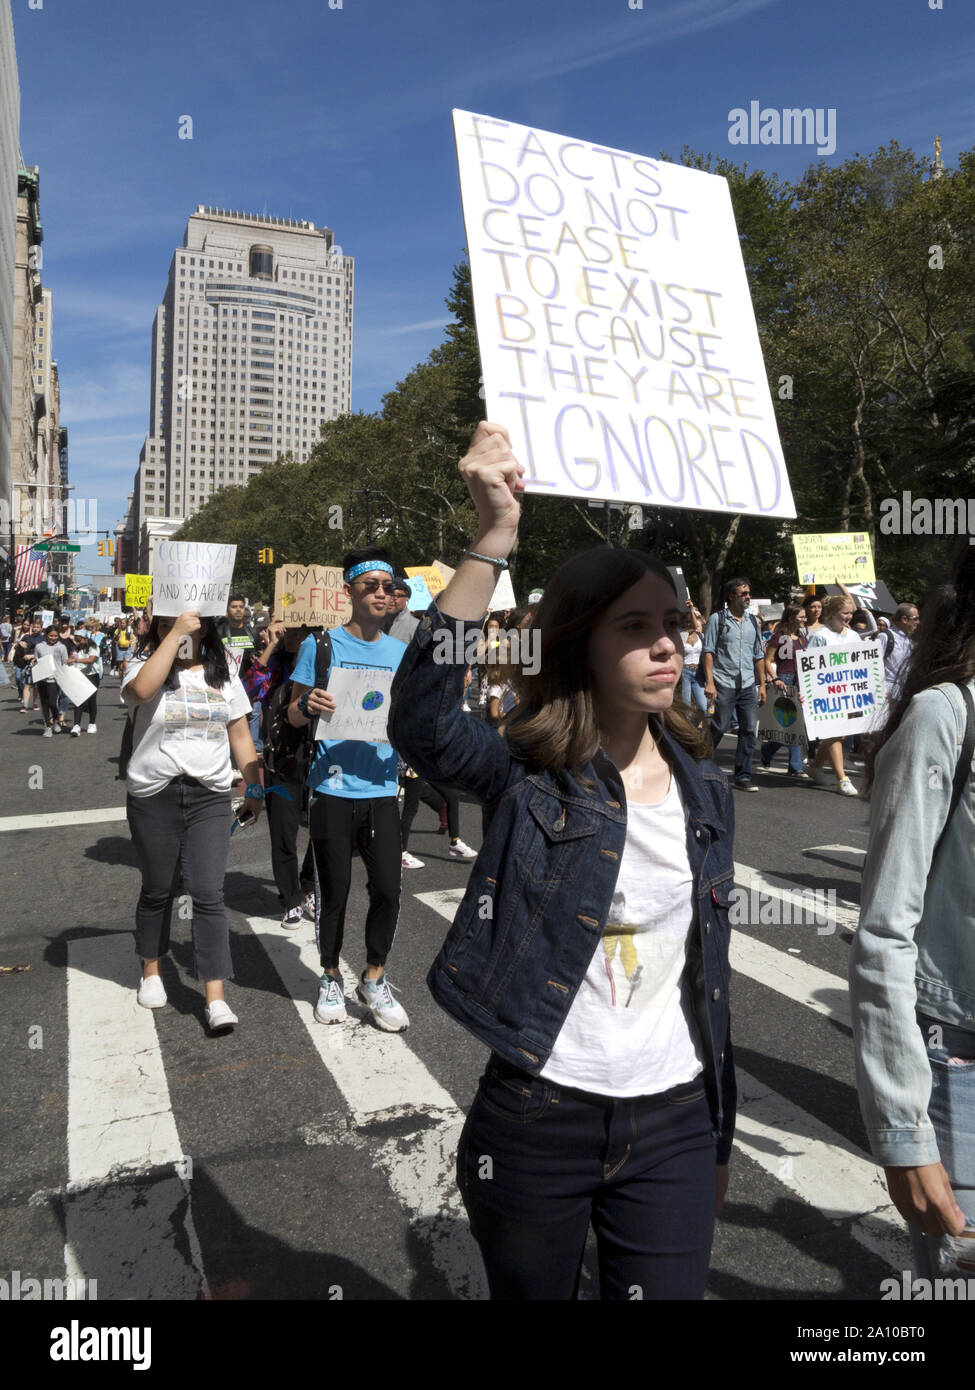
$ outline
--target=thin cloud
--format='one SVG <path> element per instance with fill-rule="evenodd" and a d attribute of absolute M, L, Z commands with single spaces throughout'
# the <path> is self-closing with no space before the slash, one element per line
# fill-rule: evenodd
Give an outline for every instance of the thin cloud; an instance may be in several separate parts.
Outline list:
<path fill-rule="evenodd" d="M 391 328 L 383 328 L 382 333 L 386 336 L 399 336 L 428 331 L 432 329 L 445 328 L 447 320 L 441 317 L 403 325 Z"/>

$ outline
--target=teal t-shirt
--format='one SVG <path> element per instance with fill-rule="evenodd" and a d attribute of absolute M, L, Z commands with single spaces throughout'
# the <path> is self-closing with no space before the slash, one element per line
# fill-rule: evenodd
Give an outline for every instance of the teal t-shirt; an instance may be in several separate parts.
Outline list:
<path fill-rule="evenodd" d="M 309 769 L 308 784 L 311 791 L 354 799 L 366 799 L 398 795 L 397 755 L 389 744 L 354 740 L 322 740 L 316 742 L 314 758 Z M 395 671 L 407 649 L 402 642 L 383 634 L 371 643 L 355 637 L 345 628 L 331 629 L 332 667 Z M 312 688 L 315 684 L 316 638 L 311 634 L 301 645 L 291 678 L 294 682 Z"/>

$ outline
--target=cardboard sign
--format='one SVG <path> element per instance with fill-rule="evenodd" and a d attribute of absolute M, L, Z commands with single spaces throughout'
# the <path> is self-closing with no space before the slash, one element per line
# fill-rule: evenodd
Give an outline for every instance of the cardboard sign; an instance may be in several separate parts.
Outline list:
<path fill-rule="evenodd" d="M 337 708 L 332 714 L 319 716 L 314 735 L 316 740 L 341 740 L 362 741 L 386 743 L 386 731 L 392 681 L 394 673 L 390 671 L 343 668 L 333 666 L 329 672 L 327 690 L 336 698 Z"/>
<path fill-rule="evenodd" d="M 410 590 L 410 596 L 407 607 L 409 611 L 426 610 L 434 599 L 423 577 L 418 574 L 414 574 L 408 578 Z"/>
<path fill-rule="evenodd" d="M 96 693 L 97 688 L 83 673 L 77 666 L 64 665 L 55 671 L 55 678 L 58 685 L 75 707 L 81 706 Z"/>
<path fill-rule="evenodd" d="M 846 585 L 850 593 L 861 608 L 867 609 L 874 613 L 893 615 L 898 605 L 883 581 L 877 579 L 868 583 Z M 837 585 L 827 584 L 825 586 L 828 596 L 839 596 L 841 591 Z"/>
<path fill-rule="evenodd" d="M 176 617 L 187 611 L 195 611 L 202 617 L 225 616 L 232 583 L 237 546 L 171 540 L 158 538 L 154 542 L 152 573 L 153 616 Z"/>
<path fill-rule="evenodd" d="M 31 669 L 33 682 L 56 679 L 57 668 L 53 657 L 48 655 L 36 659 Z"/>
<path fill-rule="evenodd" d="M 143 608 L 151 596 L 152 584 L 152 575 L 126 574 L 124 578 L 125 594 L 125 604 L 127 608 Z"/>
<path fill-rule="evenodd" d="M 717 175 L 468 112 L 453 112 L 487 419 L 506 425 L 529 492 L 788 518 L 796 515 L 765 370 L 727 182 Z"/>
<path fill-rule="evenodd" d="M 423 580 L 429 593 L 434 596 L 443 591 L 447 583 L 438 565 L 434 565 L 422 567 L 407 567 L 405 571 L 406 576 L 411 578 L 416 577 Z"/>
<path fill-rule="evenodd" d="M 290 628 L 303 626 L 332 628 L 342 626 L 351 616 L 351 601 L 344 589 L 344 576 L 342 567 L 310 565 L 287 565 L 276 569 L 274 606 L 275 614 L 283 619 L 285 626 Z"/>
<path fill-rule="evenodd" d="M 868 533 L 846 533 L 794 534 L 792 538 L 796 559 L 799 582 L 804 585 L 857 584 L 875 580 L 874 562 Z"/>
<path fill-rule="evenodd" d="M 434 565 L 441 575 L 444 581 L 445 587 L 455 575 L 455 570 L 440 561 L 435 561 Z"/>
<path fill-rule="evenodd" d="M 794 689 L 781 693 L 770 685 L 765 704 L 759 707 L 758 738 L 760 743 L 775 742 L 791 747 L 795 745 L 806 747 L 808 740 L 801 706 Z"/>
<path fill-rule="evenodd" d="M 809 738 L 842 736 L 864 733 L 878 728 L 885 722 L 887 697 L 883 658 L 883 642 L 852 637 L 834 645 L 811 647 L 796 653 L 799 686 L 804 697 L 804 715 Z"/>

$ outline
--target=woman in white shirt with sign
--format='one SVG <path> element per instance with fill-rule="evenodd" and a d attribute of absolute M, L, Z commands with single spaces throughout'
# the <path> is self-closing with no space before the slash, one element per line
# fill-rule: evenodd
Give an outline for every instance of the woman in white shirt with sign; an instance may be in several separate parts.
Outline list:
<path fill-rule="evenodd" d="M 843 758 L 844 742 L 841 736 L 820 739 L 815 758 L 808 766 L 809 775 L 819 786 L 834 787 L 843 796 L 858 796 L 856 789 L 845 771 Z M 828 598 L 823 607 L 823 627 L 808 637 L 808 650 L 820 647 L 829 647 L 841 644 L 858 635 L 848 626 L 856 607 L 854 599 L 848 593 Z M 832 769 L 832 776 L 825 766 L 827 759 Z"/>
<path fill-rule="evenodd" d="M 136 911 L 136 948 L 144 964 L 137 1002 L 148 1008 L 162 1007 L 167 1001 L 160 973 L 160 958 L 167 953 L 177 872 L 181 870 L 183 890 L 192 901 L 196 974 L 205 980 L 207 1025 L 219 1032 L 239 1022 L 224 1000 L 223 982 L 232 972 L 223 888 L 231 828 L 230 795 L 233 778 L 231 754 L 244 776 L 250 824 L 260 811 L 263 795 L 255 752 L 248 726 L 250 702 L 236 674 L 229 672 L 226 652 L 213 620 L 186 611 L 177 618 L 155 617 L 123 682 L 123 701 L 135 713 L 132 751 L 127 770 L 127 817 L 142 873 L 142 887 Z"/>

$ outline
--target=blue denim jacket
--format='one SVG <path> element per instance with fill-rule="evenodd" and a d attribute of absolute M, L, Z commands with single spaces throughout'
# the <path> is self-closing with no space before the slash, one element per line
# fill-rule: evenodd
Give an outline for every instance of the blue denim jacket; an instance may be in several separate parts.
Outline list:
<path fill-rule="evenodd" d="M 503 736 L 462 710 L 465 648 L 480 634 L 480 624 L 444 617 L 434 601 L 421 620 L 394 679 L 387 736 L 401 757 L 423 777 L 461 788 L 494 807 L 494 814 L 454 922 L 427 979 L 437 1003 L 500 1056 L 536 1076 L 545 1065 L 600 940 L 610 909 L 626 835 L 626 800 L 620 772 L 601 750 L 580 776 L 535 769 L 513 757 Z M 705 1076 L 720 1163 L 727 1162 L 733 1135 L 736 1095 L 729 1017 L 729 896 L 733 883 L 733 801 L 726 777 L 711 760 L 698 763 L 665 734 L 666 752 L 685 802 L 689 859 L 695 883 L 695 917 L 687 968 L 704 1049 Z"/>
<path fill-rule="evenodd" d="M 947 818 L 955 769 L 965 735 L 966 706 L 959 688 L 946 683 L 915 695 L 901 724 L 878 756 L 871 802 L 870 835 L 863 876 L 860 919 L 850 959 L 850 984 L 859 1098 L 874 1158 L 885 1166 L 917 1166 L 941 1161 L 928 1111 L 931 1093 L 931 1068 L 915 1010 L 972 1034 L 967 1056 L 975 1053 L 975 761 L 930 880 L 933 849 Z"/>

